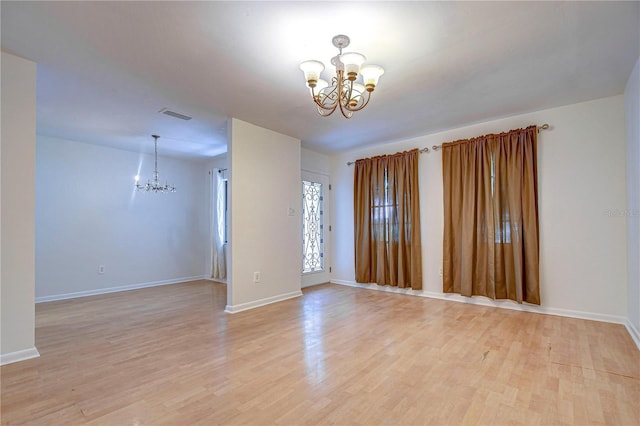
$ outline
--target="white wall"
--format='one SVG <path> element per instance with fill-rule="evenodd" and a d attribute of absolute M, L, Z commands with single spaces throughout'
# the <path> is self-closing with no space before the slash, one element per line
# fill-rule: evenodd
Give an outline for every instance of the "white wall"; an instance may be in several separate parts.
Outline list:
<path fill-rule="evenodd" d="M 301 161 L 299 140 L 232 118 L 230 129 L 228 160 L 230 175 L 231 234 L 230 253 L 231 273 L 228 277 L 228 312 L 235 312 L 279 300 L 300 295 L 301 230 L 300 204 Z M 253 283 L 254 272 L 260 272 L 261 278 L 259 283 Z M 294 214 L 289 215 L 289 208 L 294 209 Z"/>
<path fill-rule="evenodd" d="M 160 179 L 176 185 L 177 193 L 159 194 L 134 191 L 134 176 L 139 173 L 142 183 L 152 177 L 154 162 L 153 156 L 72 141 L 51 138 L 38 135 L 36 167 L 36 300 L 46 300 L 100 293 L 105 291 L 202 278 L 207 268 L 209 248 L 208 172 L 203 163 L 159 157 L 158 164 Z M 98 274 L 98 265 L 105 265 L 105 274 Z"/>
<path fill-rule="evenodd" d="M 530 113 L 478 124 L 404 141 L 332 156 L 334 244 L 334 281 L 347 284 L 354 283 L 353 241 L 353 168 L 345 165 L 346 161 L 414 148 L 421 148 L 449 141 L 538 124 L 549 123 L 552 129 L 540 133 L 538 147 L 540 228 L 541 250 L 541 291 L 542 307 L 533 310 L 622 322 L 627 314 L 626 219 L 609 212 L 626 209 L 625 173 L 624 103 L 622 95 L 608 98 Z M 423 258 L 423 294 L 460 300 L 466 300 L 458 295 L 444 296 L 439 272 L 442 260 L 443 216 L 441 154 L 433 151 L 420 156 L 420 183 Z M 485 303 L 522 309 L 512 302 L 490 302 Z M 481 302 L 477 296 L 473 301 Z"/>
<path fill-rule="evenodd" d="M 328 156 L 308 149 L 302 148 L 301 151 L 301 166 L 302 170 L 303 170 L 315 173 L 323 174 L 328 176 L 330 173 L 330 161 Z"/>
<path fill-rule="evenodd" d="M 0 259 L 0 318 L 1 322 L 0 355 L 0 363 L 7 363 L 38 356 L 35 346 L 34 271 L 34 193 L 35 165 L 36 77 L 36 63 L 2 52 L 1 57 L 1 183 L 0 226 L 1 230 Z"/>
<path fill-rule="evenodd" d="M 628 234 L 628 314 L 634 336 L 640 348 L 640 58 L 639 58 L 628 81 L 624 94 L 626 119 L 627 163 L 627 207 L 626 211 Z"/>

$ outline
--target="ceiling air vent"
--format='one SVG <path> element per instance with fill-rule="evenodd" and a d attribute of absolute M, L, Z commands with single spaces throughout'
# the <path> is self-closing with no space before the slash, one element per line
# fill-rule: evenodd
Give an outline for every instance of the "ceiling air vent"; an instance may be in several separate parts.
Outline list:
<path fill-rule="evenodd" d="M 193 118 L 192 117 L 173 111 L 170 110 L 166 108 L 162 108 L 159 112 L 166 115 L 176 118 L 184 120 L 190 120 Z"/>

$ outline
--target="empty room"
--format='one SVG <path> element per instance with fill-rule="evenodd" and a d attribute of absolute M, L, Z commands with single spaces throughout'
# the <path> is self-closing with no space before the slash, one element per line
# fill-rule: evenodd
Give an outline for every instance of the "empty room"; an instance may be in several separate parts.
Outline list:
<path fill-rule="evenodd" d="M 1 77 L 0 200 L 0 424 L 5 425 L 306 425 L 640 425 L 640 2 L 482 2 L 4 1 L 0 2 Z"/>

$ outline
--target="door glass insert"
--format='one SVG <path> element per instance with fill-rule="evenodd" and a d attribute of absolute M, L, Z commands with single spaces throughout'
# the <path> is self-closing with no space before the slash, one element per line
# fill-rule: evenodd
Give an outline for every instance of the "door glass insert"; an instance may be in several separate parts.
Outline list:
<path fill-rule="evenodd" d="M 322 208 L 323 200 L 323 189 L 321 183 L 303 180 L 302 190 L 303 204 L 303 273 L 321 271 L 324 269 L 323 254 L 323 239 L 322 235 L 323 227 L 323 212 Z"/>

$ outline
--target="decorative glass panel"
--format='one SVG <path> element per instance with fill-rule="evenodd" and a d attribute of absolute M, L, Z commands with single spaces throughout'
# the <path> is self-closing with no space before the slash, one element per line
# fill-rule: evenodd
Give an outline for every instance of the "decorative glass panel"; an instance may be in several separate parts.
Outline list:
<path fill-rule="evenodd" d="M 322 184 L 317 182 L 303 181 L 303 273 L 305 273 L 323 270 L 323 240 L 322 236 L 323 226 L 322 220 L 323 216 L 322 205 L 323 198 L 322 189 Z"/>

